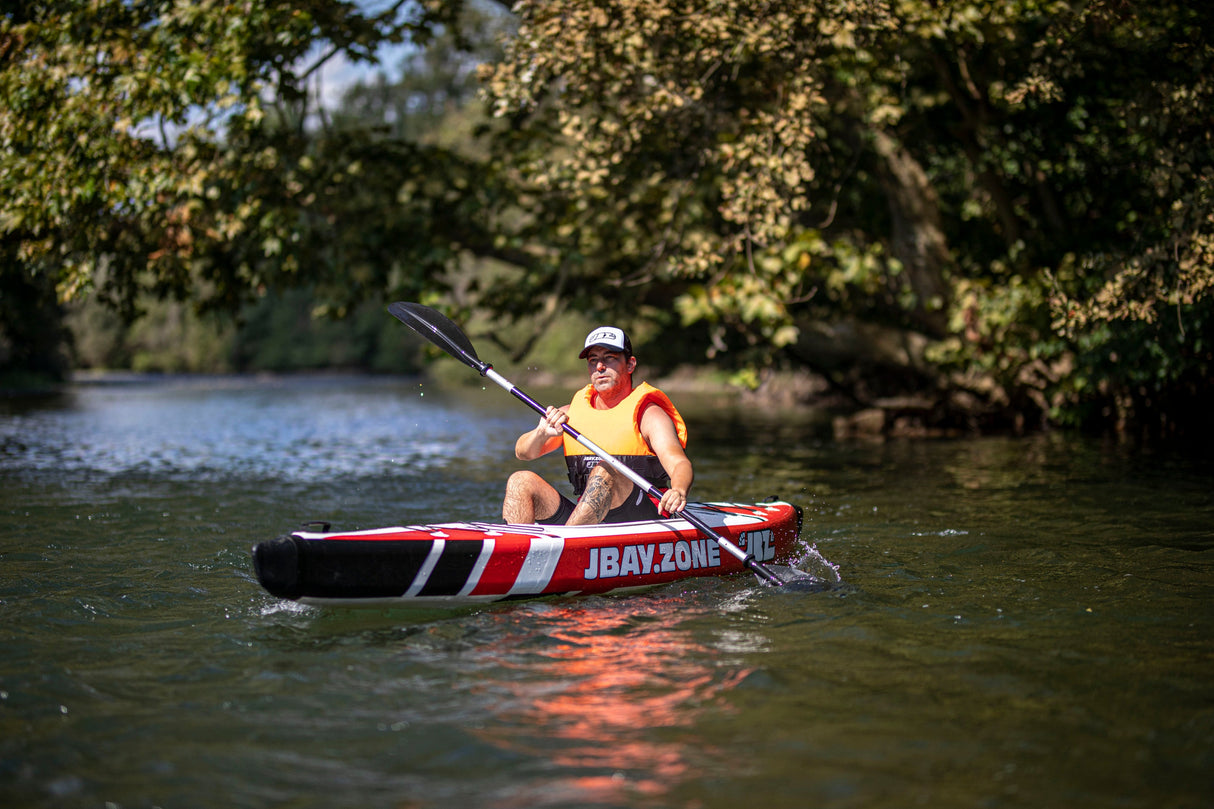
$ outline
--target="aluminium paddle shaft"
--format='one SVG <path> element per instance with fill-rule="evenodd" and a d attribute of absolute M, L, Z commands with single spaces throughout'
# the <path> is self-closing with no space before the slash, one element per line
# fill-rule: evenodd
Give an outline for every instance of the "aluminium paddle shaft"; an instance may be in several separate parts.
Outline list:
<path fill-rule="evenodd" d="M 547 408 L 529 396 L 479 358 L 469 339 L 453 321 L 435 310 L 418 303 L 394 302 L 387 307 L 391 314 L 422 336 L 507 391 L 541 415 L 547 413 Z M 757 559 L 714 530 L 698 516 L 685 509 L 680 515 L 707 537 L 715 541 L 759 577 L 770 584 L 779 586 L 785 583 Z M 651 496 L 660 499 L 661 493 L 645 478 L 565 422 L 562 426 L 567 434 L 622 474 Z"/>

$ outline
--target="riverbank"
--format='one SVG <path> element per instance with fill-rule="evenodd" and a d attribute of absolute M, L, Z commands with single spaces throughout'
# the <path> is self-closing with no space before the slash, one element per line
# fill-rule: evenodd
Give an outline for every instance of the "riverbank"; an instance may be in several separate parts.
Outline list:
<path fill-rule="evenodd" d="M 680 394 L 714 397 L 735 406 L 773 411 L 819 414 L 830 421 L 832 435 L 838 440 L 938 439 L 998 435 L 1020 436 L 1060 429 L 1044 419 L 1031 423 L 1014 412 L 994 412 L 982 409 L 962 393 L 927 393 L 875 398 L 861 403 L 831 386 L 826 378 L 808 371 L 765 372 L 752 388 L 713 368 L 682 366 L 672 372 L 644 378 L 676 397 Z M 382 374 L 353 369 L 219 374 L 142 372 L 125 370 L 80 369 L 57 381 L 47 376 L 25 375 L 0 378 L 0 399 L 16 400 L 57 395 L 77 386 L 160 384 L 221 385 L 244 379 L 288 380 L 309 379 L 323 385 L 329 379 L 336 385 L 355 379 L 408 379 L 462 387 L 482 385 L 484 381 L 457 363 L 431 363 L 425 373 L 417 375 Z M 572 372 L 558 373 L 531 367 L 501 366 L 498 370 L 525 390 L 541 390 L 559 398 L 584 384 L 584 377 Z M 1153 442 L 1157 438 L 1113 433 L 1118 439 Z"/>
<path fill-rule="evenodd" d="M 685 366 L 647 380 L 672 395 L 682 394 L 721 397 L 740 406 L 770 410 L 813 411 L 828 414 L 837 439 L 943 438 L 985 434 L 982 429 L 968 428 L 941 412 L 941 404 L 927 396 L 893 397 L 860 404 L 833 389 L 825 378 L 807 371 L 765 373 L 754 387 L 747 387 L 716 369 Z M 427 375 L 407 376 L 338 369 L 306 371 L 217 374 L 144 372 L 125 370 L 80 369 L 71 372 L 61 381 L 44 375 L 20 375 L 0 380 L 0 397 L 11 399 L 34 398 L 63 393 L 75 386 L 160 384 L 223 385 L 239 379 L 276 379 L 347 380 L 361 378 L 408 379 L 429 379 L 440 384 L 463 386 L 480 384 L 477 376 L 468 374 L 462 366 L 441 363 L 430 365 Z M 585 383 L 580 375 L 523 367 L 501 371 L 522 388 L 555 391 L 573 390 Z"/>

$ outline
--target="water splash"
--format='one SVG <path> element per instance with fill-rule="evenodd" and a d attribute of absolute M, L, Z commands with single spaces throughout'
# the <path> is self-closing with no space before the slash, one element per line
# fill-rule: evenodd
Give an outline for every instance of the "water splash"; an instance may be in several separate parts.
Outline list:
<path fill-rule="evenodd" d="M 809 543 L 800 557 L 797 563 L 799 567 L 808 567 L 810 574 L 823 581 L 833 584 L 843 583 L 839 565 L 831 562 L 818 550 L 816 543 Z"/>

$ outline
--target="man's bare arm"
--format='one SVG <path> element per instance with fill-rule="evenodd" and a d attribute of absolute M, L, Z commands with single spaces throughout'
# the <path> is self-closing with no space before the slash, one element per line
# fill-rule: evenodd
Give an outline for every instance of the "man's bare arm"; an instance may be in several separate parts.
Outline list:
<path fill-rule="evenodd" d="M 642 435 L 659 460 L 670 479 L 670 488 L 663 496 L 658 508 L 666 513 L 681 511 L 687 503 L 687 496 L 694 479 L 694 470 L 679 439 L 672 419 L 661 407 L 651 405 L 642 413 L 641 424 Z"/>
<path fill-rule="evenodd" d="M 558 448 L 562 443 L 563 430 L 562 426 L 567 420 L 567 416 L 563 409 L 550 407 L 534 429 L 523 434 L 516 441 L 515 452 L 517 459 L 526 461 L 534 460 Z"/>

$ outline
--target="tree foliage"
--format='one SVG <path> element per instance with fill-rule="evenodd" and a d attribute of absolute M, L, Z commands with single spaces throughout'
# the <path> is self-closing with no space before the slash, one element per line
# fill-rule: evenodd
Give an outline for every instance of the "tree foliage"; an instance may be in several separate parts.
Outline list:
<path fill-rule="evenodd" d="M 1141 4 L 1024 0 L 1008 3 L 863 0 L 793 2 L 638 0 L 594 2 L 520 2 L 520 29 L 506 60 L 485 73 L 495 110 L 527 135 L 514 137 L 562 255 L 538 286 L 613 291 L 602 307 L 660 306 L 674 291 L 681 327 L 709 324 L 714 346 L 756 345 L 764 358 L 783 346 L 802 362 L 821 365 L 820 326 L 847 318 L 924 337 L 901 359 L 913 386 L 949 388 L 966 407 L 1083 419 L 1083 411 L 1134 417 L 1135 400 L 1155 409 L 1211 387 L 1211 285 L 1211 87 L 1213 11 L 1188 2 Z"/>
<path fill-rule="evenodd" d="M 0 365 L 59 340 L 50 315 L 59 302 L 88 292 L 132 318 L 149 295 L 190 301 L 201 310 L 235 311 L 269 292 L 306 286 L 316 309 L 342 315 L 381 295 L 439 300 L 505 320 L 537 316 L 541 324 L 567 310 L 624 319 L 671 354 L 741 367 L 810 366 L 862 404 L 900 393 L 929 393 L 936 417 L 990 424 L 1028 418 L 1090 424 L 1204 417 L 1185 403 L 1211 395 L 1214 306 L 1213 8 L 1181 0 L 1144 5 L 1108 0 L 956 0 L 521 0 L 504 53 L 485 46 L 501 26 L 478 2 L 155 0 L 42 1 L 6 10 L 0 20 L 0 296 Z M 338 113 L 318 106 L 319 78 L 330 59 L 371 60 L 381 44 L 414 43 L 400 81 L 378 77 L 356 88 Z M 493 122 L 485 127 L 468 107 L 472 62 L 483 59 L 480 82 Z"/>
<path fill-rule="evenodd" d="M 267 289 L 308 283 L 338 312 L 387 287 L 416 292 L 445 270 L 451 255 L 451 208 L 459 208 L 475 167 L 441 150 L 386 137 L 374 129 L 328 126 L 317 103 L 320 69 L 335 56 L 366 62 L 383 43 L 424 43 L 438 27 L 452 24 L 463 5 L 396 2 L 374 12 L 342 0 L 243 2 L 230 0 L 99 1 L 26 3 L 0 17 L 0 180 L 6 199 L 0 214 L 0 273 L 39 281 L 29 288 L 54 289 L 60 302 L 91 292 L 133 319 L 144 295 L 193 300 L 200 309 L 235 310 Z M 9 321 L 4 338 L 11 347 L 27 337 Z"/>

